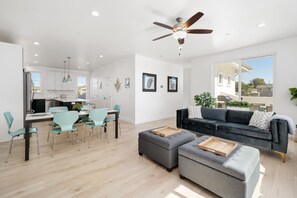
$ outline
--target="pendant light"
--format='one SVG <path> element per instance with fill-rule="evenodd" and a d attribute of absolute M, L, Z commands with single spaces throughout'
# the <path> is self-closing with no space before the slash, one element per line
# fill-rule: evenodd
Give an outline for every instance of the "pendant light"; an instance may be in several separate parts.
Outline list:
<path fill-rule="evenodd" d="M 67 83 L 67 80 L 65 75 L 66 65 L 66 61 L 64 61 L 64 74 L 62 82 L 63 84 Z"/>
<path fill-rule="evenodd" d="M 68 83 L 72 82 L 72 80 L 70 76 L 70 61 L 71 57 L 67 57 L 68 59 L 68 74 L 67 81 Z"/>

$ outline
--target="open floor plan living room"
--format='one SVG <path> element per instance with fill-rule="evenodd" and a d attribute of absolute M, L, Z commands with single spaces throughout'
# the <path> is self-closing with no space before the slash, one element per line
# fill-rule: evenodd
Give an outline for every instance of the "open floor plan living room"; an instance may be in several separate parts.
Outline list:
<path fill-rule="evenodd" d="M 208 0 L 163 1 L 151 0 L 98 1 L 90 0 L 39 1 L 35 0 L 0 0 L 0 60 L 2 92 L 0 102 L 0 197 L 157 197 L 176 198 L 195 197 L 258 198 L 267 197 L 292 198 L 297 197 L 297 82 L 296 78 L 297 46 L 297 2 L 293 0 L 282 1 Z"/>

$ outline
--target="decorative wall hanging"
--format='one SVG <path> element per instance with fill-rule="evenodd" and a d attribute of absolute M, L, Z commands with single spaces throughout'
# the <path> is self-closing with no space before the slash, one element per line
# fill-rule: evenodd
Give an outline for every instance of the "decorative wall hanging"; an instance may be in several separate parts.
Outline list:
<path fill-rule="evenodd" d="M 121 85 L 121 81 L 120 83 L 119 78 L 117 78 L 116 82 L 114 84 L 116 91 L 119 92 Z"/>
<path fill-rule="evenodd" d="M 156 74 L 144 73 L 143 74 L 143 92 L 156 92 L 157 80 L 157 76 Z"/>
<path fill-rule="evenodd" d="M 130 88 L 130 78 L 125 78 L 125 88 Z"/>
<path fill-rule="evenodd" d="M 168 92 L 177 92 L 178 90 L 178 79 L 177 77 L 169 76 L 168 76 L 168 85 L 167 89 L 168 87 Z"/>

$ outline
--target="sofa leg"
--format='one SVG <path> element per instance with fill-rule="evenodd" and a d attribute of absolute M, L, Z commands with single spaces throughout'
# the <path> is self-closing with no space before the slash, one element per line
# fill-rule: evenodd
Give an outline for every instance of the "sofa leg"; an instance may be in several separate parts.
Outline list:
<path fill-rule="evenodd" d="M 139 151 L 139 156 L 142 156 L 144 154 L 140 152 Z"/>
<path fill-rule="evenodd" d="M 281 153 L 283 152 L 274 151 L 277 153 L 281 155 L 283 163 L 285 163 L 286 159 L 286 153 Z"/>
<path fill-rule="evenodd" d="M 172 171 L 172 168 L 166 168 L 167 171 L 170 172 Z"/>
<path fill-rule="evenodd" d="M 185 177 L 181 175 L 180 174 L 180 179 L 185 179 Z"/>

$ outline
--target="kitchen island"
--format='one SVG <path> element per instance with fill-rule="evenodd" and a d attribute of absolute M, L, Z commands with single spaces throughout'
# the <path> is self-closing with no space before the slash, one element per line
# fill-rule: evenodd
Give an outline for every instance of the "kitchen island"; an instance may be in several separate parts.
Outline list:
<path fill-rule="evenodd" d="M 56 105 L 61 106 L 67 106 L 68 108 L 68 110 L 72 110 L 72 108 L 73 104 L 78 103 L 79 103 L 83 104 L 89 102 L 90 100 L 75 98 L 54 98 L 55 102 L 56 100 L 58 104 Z"/>

